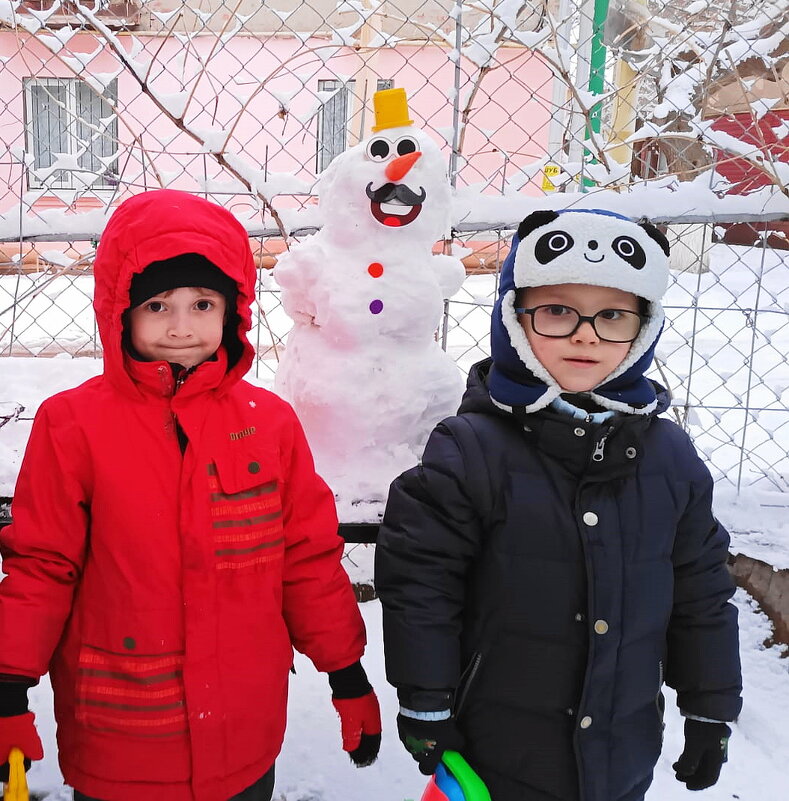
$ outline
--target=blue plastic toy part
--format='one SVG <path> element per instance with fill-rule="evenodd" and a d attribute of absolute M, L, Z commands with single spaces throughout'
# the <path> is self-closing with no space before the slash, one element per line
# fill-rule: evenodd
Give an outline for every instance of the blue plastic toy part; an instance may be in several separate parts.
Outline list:
<path fill-rule="evenodd" d="M 431 778 L 420 801 L 491 801 L 490 794 L 482 781 L 459 753 L 452 751 L 445 751 L 435 773 Z"/>
<path fill-rule="evenodd" d="M 436 783 L 439 789 L 446 797 L 447 801 L 466 801 L 465 795 L 457 779 L 451 774 L 443 763 L 439 763 L 435 775 Z"/>

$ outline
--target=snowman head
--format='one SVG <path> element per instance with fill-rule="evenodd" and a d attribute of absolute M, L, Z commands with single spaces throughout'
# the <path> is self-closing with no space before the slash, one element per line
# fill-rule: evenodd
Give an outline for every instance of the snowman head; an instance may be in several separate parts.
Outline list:
<path fill-rule="evenodd" d="M 450 208 L 450 186 L 447 179 L 445 162 L 438 146 L 424 131 L 414 127 L 409 119 L 403 89 L 378 91 L 374 96 L 377 123 L 371 136 L 338 156 L 321 176 L 318 189 L 324 229 L 331 235 L 343 235 L 352 229 L 378 243 L 389 241 L 400 246 L 411 243 L 429 246 L 447 232 Z M 396 104 L 385 102 L 393 97 L 390 93 L 395 93 Z"/>

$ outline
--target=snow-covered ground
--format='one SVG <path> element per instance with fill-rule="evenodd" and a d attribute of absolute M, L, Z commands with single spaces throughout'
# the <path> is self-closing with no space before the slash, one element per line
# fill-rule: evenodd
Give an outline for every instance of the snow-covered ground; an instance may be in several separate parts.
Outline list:
<path fill-rule="evenodd" d="M 381 631 L 381 607 L 376 601 L 361 605 L 368 631 L 368 650 L 363 661 L 381 702 L 384 728 L 380 759 L 370 768 L 355 769 L 341 750 L 339 724 L 331 705 L 327 680 L 304 657 L 296 656 L 296 674 L 291 681 L 288 727 L 283 751 L 277 762 L 276 801 L 419 801 L 426 781 L 398 740 L 395 725 L 397 706 L 394 690 L 385 683 Z M 789 659 L 781 659 L 779 648 L 763 646 L 771 631 L 768 621 L 745 593 L 739 590 L 735 599 L 740 611 L 741 647 L 744 675 L 744 708 L 732 735 L 729 760 L 717 785 L 700 795 L 693 795 L 701 801 L 784 801 L 787 796 L 786 761 L 789 749 Z M 45 760 L 34 765 L 29 775 L 31 789 L 43 794 L 48 801 L 71 801 L 70 790 L 64 788 L 57 765 L 51 693 L 46 680 L 30 693 L 44 742 Z M 682 720 L 675 708 L 674 694 L 668 690 L 664 751 L 656 770 L 655 780 L 646 801 L 687 801 L 690 797 L 684 786 L 676 781 L 670 767 L 682 750 Z"/>

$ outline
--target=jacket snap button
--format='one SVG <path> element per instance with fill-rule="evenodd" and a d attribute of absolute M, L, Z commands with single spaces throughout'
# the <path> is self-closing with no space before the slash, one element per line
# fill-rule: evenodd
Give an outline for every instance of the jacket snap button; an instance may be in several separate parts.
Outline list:
<path fill-rule="evenodd" d="M 576 427 L 574 430 L 574 434 L 578 437 L 580 437 L 584 436 L 586 432 L 585 431 L 584 429 L 580 427 Z"/>
<path fill-rule="evenodd" d="M 625 454 L 628 459 L 632 459 L 636 457 L 637 454 L 637 450 L 633 447 L 629 447 L 625 450 Z"/>
<path fill-rule="evenodd" d="M 594 512 L 588 511 L 583 514 L 582 520 L 585 524 L 589 526 L 593 526 L 597 525 L 598 521 L 598 516 Z"/>
<path fill-rule="evenodd" d="M 594 631 L 600 635 L 605 634 L 609 631 L 609 626 L 605 620 L 600 619 L 595 622 L 594 627 Z"/>
<path fill-rule="evenodd" d="M 580 727 L 583 729 L 588 729 L 592 724 L 592 718 L 589 716 L 584 716 L 580 722 Z"/>
<path fill-rule="evenodd" d="M 123 646 L 128 650 L 134 650 L 136 647 L 136 640 L 132 637 L 125 637 L 123 640 Z"/>
<path fill-rule="evenodd" d="M 257 461 L 253 461 L 248 464 L 248 471 L 252 474 L 256 474 L 260 472 L 260 465 Z"/>
<path fill-rule="evenodd" d="M 575 614 L 574 618 L 576 622 L 584 622 L 585 618 L 584 614 L 580 612 L 579 612 Z"/>

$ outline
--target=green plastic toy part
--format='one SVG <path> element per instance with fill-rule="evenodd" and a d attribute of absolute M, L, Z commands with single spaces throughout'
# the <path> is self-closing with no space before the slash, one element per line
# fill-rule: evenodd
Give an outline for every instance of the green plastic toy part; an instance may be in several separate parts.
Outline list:
<path fill-rule="evenodd" d="M 442 760 L 462 789 L 466 801 L 491 801 L 491 796 L 485 784 L 459 752 L 448 750 L 442 754 Z"/>

